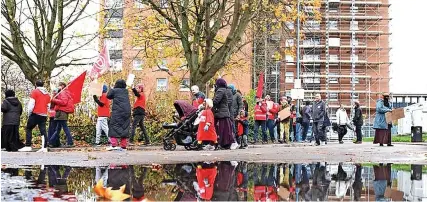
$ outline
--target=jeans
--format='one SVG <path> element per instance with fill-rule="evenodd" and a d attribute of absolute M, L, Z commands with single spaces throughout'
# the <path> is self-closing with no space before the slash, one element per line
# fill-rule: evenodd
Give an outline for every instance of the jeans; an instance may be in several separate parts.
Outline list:
<path fill-rule="evenodd" d="M 65 135 L 66 133 L 67 145 L 73 145 L 73 139 L 71 135 L 70 131 L 68 127 L 67 122 L 66 120 L 56 120 L 57 124 L 56 130 L 55 132 L 49 140 L 49 143 L 53 143 L 53 141 L 58 135 L 58 138 L 62 128 L 63 130 L 64 128 Z"/>
<path fill-rule="evenodd" d="M 326 139 L 325 134 L 323 128 L 323 122 L 313 122 L 313 130 L 316 142 L 316 143 L 320 144 L 320 141 L 325 142 L 326 142 Z"/>
<path fill-rule="evenodd" d="M 100 140 L 102 133 L 103 130 L 107 137 L 108 137 L 109 128 L 108 127 L 108 118 L 106 117 L 98 117 L 96 125 L 96 135 L 95 142 L 96 144 L 100 144 Z"/>
<path fill-rule="evenodd" d="M 309 127 L 310 123 L 308 122 L 303 122 L 302 124 L 303 130 L 302 137 L 302 141 L 305 141 L 306 140 Z"/>
<path fill-rule="evenodd" d="M 48 135 L 48 140 L 50 140 L 55 132 L 56 130 L 57 124 L 57 120 L 56 122 L 52 116 L 49 120 Z M 59 147 L 61 145 L 59 136 L 56 137 L 56 138 L 51 141 L 50 142 L 51 145 L 55 147 Z"/>
<path fill-rule="evenodd" d="M 47 145 L 48 137 L 47 139 L 46 124 L 47 118 L 48 117 L 35 114 L 31 114 L 28 119 L 27 125 L 26 128 L 26 141 L 25 146 L 27 146 L 31 147 L 32 143 L 32 131 L 37 125 L 39 129 L 41 134 L 44 138 L 45 139 L 44 146 L 46 148 L 48 144 Z"/>
<path fill-rule="evenodd" d="M 355 141 L 360 141 L 361 143 L 362 139 L 362 135 L 361 128 L 363 126 L 360 126 L 356 125 L 356 132 L 357 140 Z"/>
<path fill-rule="evenodd" d="M 141 133 L 139 140 L 140 138 L 142 141 L 143 137 L 146 144 L 150 143 L 150 141 L 147 133 L 146 130 L 144 123 L 145 115 L 135 115 L 134 118 L 132 126 L 132 130 L 130 138 L 131 143 L 132 142 L 134 141 L 135 131 L 138 124 L 139 124 L 141 131 L 142 135 Z"/>
<path fill-rule="evenodd" d="M 268 128 L 271 141 L 274 142 L 275 140 L 275 120 L 273 120 L 269 119 L 268 121 L 267 119 L 267 126 Z"/>
<path fill-rule="evenodd" d="M 267 140 L 266 127 L 266 121 L 264 120 L 255 120 L 254 125 L 254 136 L 253 138 L 255 143 L 257 142 L 258 138 L 258 131 L 260 126 L 261 126 L 262 136 L 264 142 L 268 141 Z"/>

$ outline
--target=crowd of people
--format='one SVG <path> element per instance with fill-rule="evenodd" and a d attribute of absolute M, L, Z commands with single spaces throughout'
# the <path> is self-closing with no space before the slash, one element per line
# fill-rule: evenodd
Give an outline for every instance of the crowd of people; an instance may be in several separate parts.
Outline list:
<path fill-rule="evenodd" d="M 267 144 L 269 139 L 273 143 L 288 143 L 292 141 L 304 141 L 312 142 L 316 145 L 323 145 L 327 144 L 326 127 L 333 125 L 334 130 L 338 132 L 339 143 L 343 143 L 343 138 L 349 128 L 353 130 L 352 125 L 354 125 L 357 139 L 354 143 L 361 144 L 362 140 L 361 128 L 363 124 L 363 117 L 359 102 L 355 101 L 353 118 L 351 122 L 343 105 L 336 111 L 337 123 L 331 124 L 326 104 L 322 99 L 320 94 L 316 94 L 313 104 L 307 101 L 300 111 L 300 115 L 297 119 L 295 100 L 288 97 L 282 97 L 279 103 L 274 103 L 268 94 L 264 99 L 257 97 L 254 112 L 253 139 L 250 143 L 255 144 L 259 142 L 258 138 L 259 128 L 261 128 L 261 144 Z M 31 93 L 27 108 L 29 117 L 25 128 L 26 136 L 25 147 L 19 139 L 19 126 L 23 108 L 21 103 L 15 96 L 15 92 L 9 89 L 5 93 L 5 99 L 2 104 L 3 121 L 2 126 L 2 149 L 9 151 L 32 151 L 32 130 L 38 125 L 42 138 L 42 148 L 38 151 L 47 152 L 47 147 L 57 147 L 61 146 L 59 135 L 63 128 L 66 136 L 66 147 L 73 147 L 73 138 L 67 124 L 68 116 L 74 112 L 74 105 L 73 98 L 65 83 L 61 82 L 51 95 L 44 87 L 44 82 L 40 80 L 36 82 L 36 87 Z M 216 80 L 213 99 L 207 99 L 197 86 L 192 86 L 193 106 L 198 108 L 203 106 L 203 110 L 199 115 L 200 122 L 197 135 L 197 139 L 200 149 L 206 144 L 224 149 L 248 148 L 249 137 L 248 104 L 238 89 L 232 84 L 228 85 L 222 77 Z M 144 141 L 144 145 L 151 145 L 150 140 L 144 125 L 146 102 L 143 85 L 139 84 L 131 89 L 136 99 L 132 108 L 125 80 L 116 80 L 115 87 L 110 89 L 104 84 L 101 96 L 93 96 L 94 101 L 98 105 L 95 142 L 97 146 L 101 146 L 100 139 L 103 133 L 107 135 L 111 145 L 107 147 L 107 151 L 116 150 L 126 150 L 127 146 L 134 143 L 135 131 L 138 125 L 142 129 L 138 141 Z M 388 94 L 383 94 L 377 102 L 374 126 L 375 132 L 375 138 L 374 143 L 391 146 L 391 124 L 386 123 L 385 114 L 391 111 Z M 302 129 L 301 140 L 297 139 L 296 123 L 301 123 Z M 279 112 L 285 109 L 290 109 L 290 116 L 281 118 Z M 307 138 L 307 134 L 311 124 L 313 135 Z M 49 116 L 49 128 L 46 132 L 46 123 Z M 112 102 L 112 106 L 110 110 L 110 102 Z"/>

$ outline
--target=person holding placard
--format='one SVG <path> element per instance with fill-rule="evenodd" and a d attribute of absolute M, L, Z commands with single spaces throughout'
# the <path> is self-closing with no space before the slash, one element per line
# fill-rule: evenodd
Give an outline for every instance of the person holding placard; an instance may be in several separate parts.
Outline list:
<path fill-rule="evenodd" d="M 290 133 L 289 134 L 290 128 L 290 118 L 289 116 L 285 118 L 283 117 L 279 117 L 280 125 L 279 136 L 278 138 L 280 143 L 285 143 L 286 145 L 289 141 L 289 137 Z M 285 109 L 289 109 L 289 105 L 286 97 L 282 97 L 280 101 L 281 102 L 280 111 L 284 110 Z M 289 114 L 290 114 L 290 110 L 289 110 Z"/>
<path fill-rule="evenodd" d="M 108 124 L 108 119 L 110 116 L 110 102 L 107 97 L 107 93 L 108 89 L 107 85 L 103 85 L 102 94 L 99 99 L 96 95 L 93 95 L 93 100 L 97 103 L 98 107 L 97 111 L 98 115 L 96 126 L 96 137 L 95 142 L 96 146 L 100 146 L 100 140 L 102 132 L 103 131 L 107 136 L 109 131 Z"/>
<path fill-rule="evenodd" d="M 376 106 L 376 113 L 373 127 L 375 130 L 374 144 L 380 144 L 381 147 L 385 144 L 390 144 L 391 146 L 391 136 L 388 124 L 387 124 L 385 115 L 387 112 L 391 112 L 393 110 L 389 107 L 385 106 L 385 101 L 388 96 L 388 94 L 382 94 L 377 101 Z"/>
<path fill-rule="evenodd" d="M 132 131 L 130 139 L 130 142 L 133 143 L 135 134 L 135 131 L 138 124 L 139 124 L 142 133 L 138 139 L 138 141 L 140 141 L 144 140 L 144 144 L 146 145 L 150 145 L 151 144 L 144 124 L 144 121 L 146 113 L 146 98 L 144 94 L 144 89 L 143 84 L 139 84 L 134 88 L 132 90 L 136 98 L 133 108 L 133 118 L 134 118 L 132 126 Z"/>

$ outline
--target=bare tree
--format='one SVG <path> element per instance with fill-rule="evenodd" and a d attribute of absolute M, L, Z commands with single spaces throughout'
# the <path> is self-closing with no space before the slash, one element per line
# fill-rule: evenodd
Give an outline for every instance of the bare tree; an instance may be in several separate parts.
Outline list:
<path fill-rule="evenodd" d="M 1 35 L 1 54 L 6 57 L 18 65 L 27 79 L 34 84 L 37 79 L 43 79 L 48 82 L 54 69 L 60 67 L 67 67 L 75 65 L 83 65 L 88 64 L 87 60 L 92 59 L 83 57 L 77 58 L 69 57 L 73 52 L 77 51 L 98 37 L 95 35 L 90 35 L 75 33 L 70 28 L 82 19 L 91 17 L 85 14 L 85 10 L 89 4 L 90 0 L 2 0 L 1 10 L 3 18 L 7 21 L 1 25 L 5 31 Z"/>
<path fill-rule="evenodd" d="M 5 90 L 9 89 L 14 90 L 17 94 L 21 93 L 24 94 L 30 92 L 30 91 L 33 87 L 33 86 L 30 82 L 25 79 L 25 77 L 16 64 L 4 57 L 2 57 L 1 64 L 1 87 L 2 97 Z"/>

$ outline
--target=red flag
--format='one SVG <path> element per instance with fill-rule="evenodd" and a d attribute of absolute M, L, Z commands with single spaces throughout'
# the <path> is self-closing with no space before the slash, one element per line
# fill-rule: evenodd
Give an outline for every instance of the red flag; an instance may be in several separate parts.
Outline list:
<path fill-rule="evenodd" d="M 259 76 L 258 84 L 257 89 L 256 96 L 260 98 L 262 98 L 263 89 L 264 83 L 264 74 L 262 71 Z"/>
<path fill-rule="evenodd" d="M 95 79 L 99 77 L 110 69 L 109 59 L 108 55 L 108 51 L 106 47 L 107 46 L 104 46 L 101 51 L 97 60 L 93 65 L 93 67 L 90 72 L 89 76 L 91 77 L 89 78 Z"/>
<path fill-rule="evenodd" d="M 72 81 L 71 81 L 67 87 L 72 96 L 74 104 L 80 103 L 81 101 L 81 97 L 83 86 L 85 79 L 86 75 L 86 71 L 84 72 Z"/>

